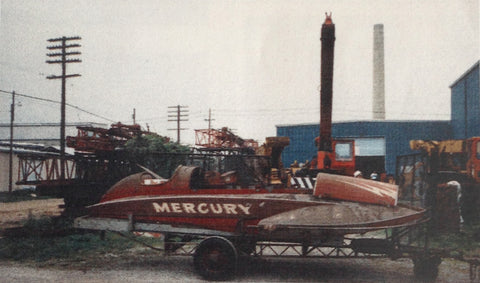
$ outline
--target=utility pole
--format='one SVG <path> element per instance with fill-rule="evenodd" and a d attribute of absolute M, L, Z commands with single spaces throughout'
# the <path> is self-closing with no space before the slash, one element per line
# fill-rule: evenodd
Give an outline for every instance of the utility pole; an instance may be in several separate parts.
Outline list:
<path fill-rule="evenodd" d="M 12 95 L 12 102 L 10 112 L 11 116 L 10 123 L 10 143 L 9 162 L 9 193 L 11 193 L 13 188 L 12 184 L 13 182 L 13 126 L 14 118 L 15 98 L 15 93 L 13 90 Z"/>
<path fill-rule="evenodd" d="M 208 121 L 208 144 L 211 145 L 211 121 L 213 121 L 216 119 L 212 119 L 211 116 L 211 110 L 209 107 L 209 118 L 203 120 Z"/>
<path fill-rule="evenodd" d="M 81 74 L 66 74 L 66 64 L 71 63 L 79 63 L 82 61 L 79 59 L 67 59 L 67 56 L 74 55 L 80 55 L 80 52 L 76 51 L 67 52 L 67 49 L 72 48 L 81 47 L 81 44 L 67 44 L 67 42 L 82 39 L 79 37 L 66 37 L 64 36 L 60 38 L 49 39 L 46 41 L 53 43 L 60 43 L 60 45 L 47 46 L 47 50 L 55 50 L 59 49 L 60 53 L 48 53 L 47 56 L 50 57 L 60 57 L 60 59 L 52 60 L 47 60 L 46 63 L 51 64 L 61 64 L 62 68 L 62 75 L 58 76 L 52 75 L 47 77 L 47 79 L 62 79 L 61 102 L 61 118 L 60 141 L 60 160 L 61 164 L 60 179 L 65 181 L 65 117 L 66 95 L 66 78 L 77 77 Z"/>
<path fill-rule="evenodd" d="M 132 116 L 133 122 L 134 126 L 136 123 L 136 110 L 134 107 Z"/>
<path fill-rule="evenodd" d="M 211 121 L 215 121 L 215 119 L 212 119 L 211 116 L 211 109 L 209 109 L 209 114 L 208 119 L 203 119 L 208 122 L 208 128 L 210 131 L 211 127 Z"/>
<path fill-rule="evenodd" d="M 171 122 L 169 121 L 177 122 L 177 127 L 172 129 L 167 129 L 170 130 L 176 130 L 177 132 L 177 143 L 180 143 L 180 132 L 181 130 L 185 130 L 188 128 L 181 128 L 180 126 L 180 122 L 187 121 L 189 120 L 181 117 L 189 117 L 187 116 L 189 115 L 184 113 L 188 113 L 188 109 L 184 109 L 189 107 L 187 106 L 182 106 L 178 105 L 176 106 L 169 106 L 168 108 L 173 110 L 168 110 L 169 115 L 167 116 L 169 117 L 168 121 Z"/>

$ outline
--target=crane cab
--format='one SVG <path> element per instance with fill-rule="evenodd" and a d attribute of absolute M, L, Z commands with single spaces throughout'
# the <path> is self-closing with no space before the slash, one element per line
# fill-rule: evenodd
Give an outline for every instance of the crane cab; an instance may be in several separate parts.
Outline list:
<path fill-rule="evenodd" d="M 317 161 L 314 169 L 321 171 L 330 172 L 337 174 L 353 176 L 355 169 L 355 145 L 354 140 L 332 140 L 332 152 L 324 151 L 317 151 Z"/>

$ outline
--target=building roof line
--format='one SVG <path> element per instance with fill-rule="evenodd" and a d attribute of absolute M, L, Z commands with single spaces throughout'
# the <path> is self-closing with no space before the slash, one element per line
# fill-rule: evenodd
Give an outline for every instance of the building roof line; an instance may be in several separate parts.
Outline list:
<path fill-rule="evenodd" d="M 449 123 L 452 121 L 450 120 L 352 120 L 350 121 L 342 121 L 332 122 L 332 124 L 336 124 L 355 123 Z M 274 126 L 276 127 L 299 126 L 313 126 L 321 124 L 318 122 L 316 123 L 310 123 L 288 124 L 280 124 Z"/>
<path fill-rule="evenodd" d="M 476 68 L 478 68 L 479 64 L 480 64 L 480 60 L 479 60 L 475 63 L 466 71 L 457 79 L 449 86 L 451 88 L 455 86 L 458 82 L 462 80 L 467 76 Z"/>

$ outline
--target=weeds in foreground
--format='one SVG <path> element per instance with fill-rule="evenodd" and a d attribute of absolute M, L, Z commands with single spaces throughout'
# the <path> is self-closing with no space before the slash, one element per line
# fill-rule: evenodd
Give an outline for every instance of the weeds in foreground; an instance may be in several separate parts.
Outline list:
<path fill-rule="evenodd" d="M 103 240 L 98 233 L 86 233 L 74 230 L 71 219 L 61 218 L 42 217 L 38 219 L 30 219 L 25 222 L 22 228 L 21 236 L 12 235 L 0 238 L 0 260 L 9 260 L 22 261 L 33 260 L 39 262 L 46 261 L 50 259 L 68 259 L 73 260 L 80 259 L 97 254 L 120 253 L 126 250 L 131 249 L 140 244 L 134 242 L 115 233 L 106 233 L 105 238 Z M 429 247 L 436 249 L 442 249 L 448 251 L 451 257 L 477 257 L 480 253 L 480 223 L 464 226 L 460 232 L 454 232 L 439 234 L 430 235 Z M 140 241 L 154 246 L 158 244 L 161 240 L 153 238 L 144 238 Z"/>
<path fill-rule="evenodd" d="M 460 256 L 469 257 L 478 257 L 480 254 L 480 223 L 475 223 L 477 224 L 472 224 L 463 226 L 459 232 L 441 233 L 436 234 L 431 236 L 430 246 L 434 248 L 450 250 L 450 255 L 456 257 Z"/>
<path fill-rule="evenodd" d="M 133 246 L 132 242 L 118 235 L 108 233 L 103 240 L 98 234 L 88 233 L 72 233 L 75 231 L 71 227 L 71 221 L 67 221 L 45 217 L 38 219 L 29 219 L 24 225 L 20 236 L 11 235 L 0 239 L 0 260 L 14 260 L 18 261 L 29 260 L 34 260 L 38 262 L 45 261 L 50 259 L 79 258 L 88 253 L 96 253 L 101 254 L 109 252 L 125 250 Z"/>

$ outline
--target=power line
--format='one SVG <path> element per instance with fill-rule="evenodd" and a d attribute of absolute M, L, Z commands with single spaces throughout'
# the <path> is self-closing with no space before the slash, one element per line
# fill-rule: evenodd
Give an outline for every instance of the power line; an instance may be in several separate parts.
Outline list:
<path fill-rule="evenodd" d="M 15 92 L 16 95 L 32 99 L 37 100 L 48 102 L 60 104 L 60 102 L 58 101 L 53 100 L 44 98 L 36 97 L 24 94 L 22 94 Z M 0 90 L 0 92 L 8 94 L 10 94 L 13 92 L 9 91 Z"/>
<path fill-rule="evenodd" d="M 106 120 L 110 122 L 116 122 L 115 120 L 109 119 L 105 117 L 99 115 L 83 109 L 77 106 L 72 105 L 67 103 L 66 105 L 77 110 L 88 114 L 102 119 Z"/>
<path fill-rule="evenodd" d="M 318 112 L 320 108 L 287 108 L 255 109 L 212 109 L 222 114 L 218 116 L 237 116 L 241 115 L 256 116 L 279 115 L 285 116 L 285 112 L 290 112 L 289 116 L 292 115 L 296 116 L 306 114 L 314 114 Z M 425 116 L 425 115 L 441 117 L 446 117 L 451 116 L 447 113 L 417 113 L 401 111 L 388 111 L 387 109 L 387 114 L 393 115 L 416 116 Z M 353 114 L 357 116 L 361 114 L 368 114 L 373 113 L 369 110 L 355 109 L 342 108 L 340 109 L 335 109 L 335 113 L 339 114 L 339 113 L 352 115 Z M 297 111 L 299 113 L 290 113 Z"/>
<path fill-rule="evenodd" d="M 319 107 L 313 107 L 309 108 L 287 108 L 269 109 L 265 108 L 261 109 L 229 109 L 223 108 L 211 110 L 218 112 L 220 117 L 237 117 L 243 115 L 262 117 L 270 117 L 273 115 L 277 116 L 280 115 L 285 116 L 285 112 L 302 111 L 298 113 L 287 114 L 289 116 L 296 117 L 300 115 L 311 115 L 315 113 L 315 111 L 319 111 Z M 349 119 L 366 118 L 362 114 L 366 115 L 372 112 L 356 109 L 338 109 L 337 114 L 348 114 L 351 118 Z M 113 120 L 84 109 L 78 106 L 66 102 L 67 106 L 75 109 L 76 110 L 90 115 L 113 123 L 117 122 L 117 120 Z M 425 113 L 414 113 L 402 111 L 403 112 L 393 111 L 387 111 L 387 114 L 398 116 L 401 116 L 413 118 L 424 117 Z M 15 96 L 51 103 L 60 104 L 60 102 L 53 100 L 15 92 Z M 138 120 L 137 122 L 146 122 L 156 120 L 163 120 L 167 118 L 167 115 L 159 115 Z M 203 118 L 206 112 L 197 110 L 198 111 L 190 112 L 190 117 Z M 445 113 L 431 113 L 427 115 L 430 116 L 449 118 L 451 114 Z M 11 95 L 12 91 L 0 90 L 0 93 Z M 2 111 L 6 113 L 10 111 Z"/>
<path fill-rule="evenodd" d="M 117 121 L 102 116 L 91 112 L 80 107 L 69 103 L 64 104 L 66 105 L 77 110 L 102 119 L 106 120 L 110 122 L 115 122 Z M 62 102 L 49 99 L 38 97 L 33 96 L 31 95 L 23 94 L 15 92 L 16 97 L 23 97 L 35 100 L 52 103 L 58 104 L 62 104 L 60 103 Z M 0 90 L 1 93 L 3 93 L 11 95 L 13 93 L 10 91 Z"/>

